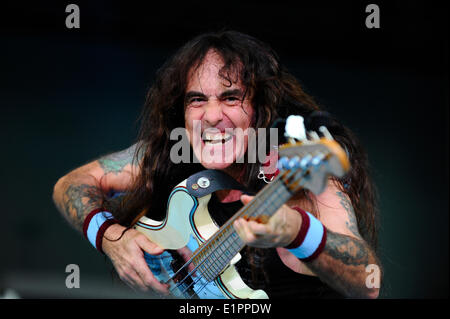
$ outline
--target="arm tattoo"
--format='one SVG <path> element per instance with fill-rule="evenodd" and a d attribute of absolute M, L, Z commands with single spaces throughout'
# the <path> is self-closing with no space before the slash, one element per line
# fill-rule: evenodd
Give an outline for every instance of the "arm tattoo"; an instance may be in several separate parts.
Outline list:
<path fill-rule="evenodd" d="M 100 165 L 103 169 L 105 174 L 112 173 L 117 174 L 123 171 L 124 167 L 129 164 L 133 165 L 133 160 L 136 150 L 137 144 L 135 144 L 130 147 L 122 151 L 114 153 L 101 157 L 98 161 Z M 139 161 L 142 154 L 137 154 L 138 156 L 135 160 Z"/>
<path fill-rule="evenodd" d="M 346 224 L 348 228 L 355 237 L 334 232 L 327 228 L 327 239 L 324 249 L 318 258 L 308 263 L 308 266 L 319 278 L 330 286 L 348 296 L 368 296 L 367 291 L 368 287 L 365 285 L 366 275 L 365 269 L 368 264 L 377 264 L 377 259 L 374 253 L 366 242 L 362 238 L 359 233 L 355 213 L 350 200 L 341 192 L 336 192 L 340 199 L 340 203 L 346 211 L 348 216 L 348 220 Z"/>
<path fill-rule="evenodd" d="M 64 211 L 73 222 L 74 226 L 82 230 L 84 220 L 87 215 L 94 209 L 99 208 L 102 203 L 103 196 L 101 190 L 95 186 L 84 184 L 79 185 L 70 185 L 66 190 L 64 194 Z"/>
<path fill-rule="evenodd" d="M 320 257 L 308 263 L 308 267 L 324 282 L 338 291 L 349 297 L 356 297 L 365 296 L 367 288 L 364 283 L 366 278 L 365 267 L 371 263 L 375 263 L 373 254 L 370 249 L 363 240 L 355 238 L 345 235 L 333 232 L 327 229 L 327 239 L 325 247 Z"/>
<path fill-rule="evenodd" d="M 58 190 L 54 190 L 53 198 L 57 207 L 75 228 L 81 230 L 86 216 L 94 209 L 102 207 L 105 196 L 104 191 L 96 179 L 88 173 L 82 172 L 70 177 L 66 182 L 59 183 Z M 97 161 L 103 170 L 104 175 L 111 173 L 117 175 L 122 172 L 125 167 L 129 164 L 133 165 L 134 159 L 138 144 L 135 144 L 127 149 L 100 158 Z M 143 148 L 139 148 L 136 158 L 136 164 L 142 159 L 144 152 Z M 83 182 L 79 181 L 78 177 L 82 177 Z"/>
<path fill-rule="evenodd" d="M 352 232 L 352 234 L 359 238 L 361 238 L 361 236 L 359 232 L 358 227 L 356 216 L 352 205 L 349 199 L 341 192 L 337 192 L 336 194 L 338 195 L 340 199 L 340 203 L 346 211 L 347 212 L 349 221 L 346 221 L 347 228 Z"/>
<path fill-rule="evenodd" d="M 361 265 L 366 266 L 369 260 L 368 251 L 367 247 L 363 241 L 344 235 L 333 232 L 327 229 L 327 241 L 323 252 L 325 253 L 334 259 L 340 261 L 343 265 L 359 266 Z"/>

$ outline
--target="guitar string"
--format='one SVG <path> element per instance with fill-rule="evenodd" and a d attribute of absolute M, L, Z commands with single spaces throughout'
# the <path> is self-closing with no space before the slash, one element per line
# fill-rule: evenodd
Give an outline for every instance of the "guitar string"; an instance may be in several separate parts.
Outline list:
<path fill-rule="evenodd" d="M 194 293 L 198 294 L 210 283 L 208 282 L 206 282 Z M 271 203 L 266 203 L 268 202 L 264 203 L 271 206 L 275 206 Z M 193 297 L 194 294 L 190 296 L 188 297 Z M 281 204 L 279 207 L 281 207 L 282 203 Z M 198 283 L 198 280 L 197 281 Z M 184 291 L 183 292 L 184 294 Z"/>
<path fill-rule="evenodd" d="M 267 201 L 268 197 L 272 195 L 275 195 L 280 192 L 284 190 L 289 195 L 289 191 L 283 183 L 284 188 L 280 187 L 274 188 L 274 192 L 268 192 L 270 191 L 265 192 L 258 197 L 255 197 L 256 199 L 252 206 L 259 200 L 258 207 L 259 209 L 263 205 L 269 205 L 274 206 L 274 204 Z M 201 280 L 202 276 L 204 278 L 203 274 L 209 272 L 205 269 L 203 272 L 200 268 L 200 275 L 198 279 L 194 281 L 187 287 L 182 292 L 183 294 L 194 284 Z M 300 173 L 293 171 L 286 174 L 280 176 L 280 180 L 283 176 L 288 180 L 294 175 Z M 195 269 L 185 276 L 185 278 L 174 287 L 171 290 L 178 288 L 195 270 Z M 228 242 L 228 239 L 233 235 L 232 231 L 216 249 Z M 213 280 L 208 281 L 205 277 L 205 284 L 196 292 L 198 293 L 206 287 L 206 285 Z M 200 265 L 209 260 L 209 255 L 203 259 L 203 261 L 196 267 L 197 269 Z M 299 178 L 303 178 L 307 173 L 307 166 L 303 168 L 304 174 Z M 212 277 L 216 277 L 220 272 L 220 270 L 217 275 Z M 282 201 L 280 205 L 286 201 Z M 256 209 L 253 213 L 257 213 Z M 187 264 L 191 262 L 190 259 Z M 214 263 L 213 260 L 211 267 Z M 272 188 L 266 188 L 267 190 Z M 247 207 L 250 208 L 251 206 Z M 233 243 L 230 244 L 233 245 Z"/>
<path fill-rule="evenodd" d="M 270 205 L 274 206 L 274 204 L 268 202 L 266 197 L 264 200 L 263 200 L 260 195 L 258 198 L 262 204 L 267 206 L 267 204 L 272 204 Z M 197 283 L 201 278 L 200 276 L 199 277 L 196 281 L 191 283 L 182 293 L 184 294 L 192 285 Z M 277 187 L 273 193 L 275 196 L 275 194 L 280 192 L 280 190 L 283 190 L 283 187 Z M 207 278 L 205 278 L 205 283 L 200 289 L 197 293 L 199 293 L 209 282 Z M 297 172 L 292 172 L 292 174 L 285 174 L 282 176 L 287 175 L 286 178 L 287 179 L 291 178 L 292 175 L 297 174 L 299 173 Z M 190 275 L 189 273 L 175 288 L 179 287 Z M 220 246 L 215 248 L 216 250 L 222 245 L 226 243 L 230 236 L 231 235 L 228 235 L 226 240 L 225 240 L 219 245 Z M 304 167 L 302 171 L 304 171 L 302 178 L 306 175 L 307 171 L 305 169 L 308 167 Z M 220 272 L 221 268 L 220 267 L 218 272 L 217 269 L 213 269 L 218 273 L 212 277 L 216 277 Z M 210 256 L 205 257 L 205 258 L 202 263 L 209 259 Z M 211 267 L 216 266 L 218 265 L 213 262 L 211 266 Z M 279 206 L 281 206 L 284 201 L 282 201 Z M 260 204 L 258 208 L 261 208 L 261 203 Z M 253 212 L 255 213 L 258 211 L 256 210 Z M 207 272 L 206 269 L 203 273 Z M 226 266 L 225 264 L 221 267 Z M 287 191 L 286 187 L 284 189 Z M 201 274 L 202 277 L 204 275 L 202 274 Z M 273 194 L 268 194 L 271 195 Z"/>
<path fill-rule="evenodd" d="M 193 297 L 197 294 L 198 294 L 212 281 L 214 281 L 214 279 L 210 281 L 209 281 L 205 278 L 201 276 L 199 276 L 199 278 L 193 282 L 180 293 L 185 294 L 189 288 L 193 285 L 195 286 L 202 278 L 206 280 L 205 281 L 202 286 L 197 290 L 199 291 L 194 291 L 191 296 L 190 294 L 188 297 Z M 264 202 L 262 203 L 267 205 L 273 205 L 272 203 Z M 214 249 L 217 249 L 222 245 L 226 242 L 224 242 Z M 279 188 L 274 192 L 277 192 L 278 194 L 280 188 Z M 234 245 L 235 243 L 236 242 L 232 242 L 231 245 Z M 260 206 L 261 208 L 263 207 L 261 206 Z M 246 244 L 242 245 L 245 246 L 245 245 Z M 243 244 L 242 242 L 241 245 Z"/>
<path fill-rule="evenodd" d="M 194 297 L 195 294 L 198 294 L 206 288 L 206 286 L 211 282 L 208 282 L 205 278 L 205 281 L 201 287 L 191 295 L 188 297 Z M 194 283 L 190 283 L 192 284 L 186 288 L 182 293 L 184 294 Z M 196 280 L 195 284 L 199 282 L 202 279 L 200 278 L 197 280 Z M 268 202 L 264 203 L 268 206 L 270 205 L 274 205 L 271 203 L 266 203 Z M 262 206 L 259 207 L 263 208 Z M 214 278 L 213 280 L 210 281 L 214 281 Z M 233 244 L 234 243 L 230 244 L 233 245 Z M 245 246 L 245 245 L 246 244 L 242 245 Z"/>
<path fill-rule="evenodd" d="M 304 186 L 302 179 L 306 176 L 306 174 L 310 173 L 310 169 L 318 170 L 317 169 L 323 164 L 322 160 L 328 155 L 318 153 L 315 157 L 321 162 L 317 163 L 321 165 L 313 165 L 313 168 L 309 165 L 312 161 L 312 157 L 308 164 L 304 167 L 303 168 L 301 172 L 296 172 L 293 174 L 298 174 L 303 175 L 296 178 L 297 180 L 300 179 L 300 183 L 299 184 L 296 188 L 295 192 Z M 196 294 L 198 294 L 210 283 L 206 281 L 200 289 L 196 292 L 195 292 L 190 296 L 188 297 L 192 297 Z M 277 192 L 279 189 L 283 189 L 281 188 L 277 188 Z M 282 201 L 281 206 L 285 201 Z M 267 202 L 262 203 L 266 205 Z M 270 203 L 268 203 L 272 205 L 274 204 Z M 328 164 L 327 161 L 326 164 Z M 199 281 L 198 279 L 197 282 Z"/>
<path fill-rule="evenodd" d="M 164 283 L 166 283 L 176 277 L 180 271 L 181 271 L 194 261 L 195 258 L 202 253 L 202 250 L 199 250 L 182 266 L 175 274 Z M 255 204 L 260 198 L 256 197 L 255 196 L 256 200 L 251 202 L 248 206 L 245 207 L 239 215 L 241 215 L 248 210 L 254 206 Z M 264 188 L 261 192 L 259 197 L 263 198 L 265 194 L 269 192 L 270 188 Z M 214 237 L 217 237 L 217 233 L 211 237 L 205 244 L 206 245 L 202 248 L 204 249 L 208 244 L 214 240 Z M 223 225 L 223 229 L 227 228 L 231 225 L 230 221 L 229 221 Z M 231 220 L 237 216 L 239 214 L 237 214 L 230 219 Z M 203 262 L 198 265 L 194 268 L 198 268 Z M 276 181 L 280 180 L 278 178 Z"/>
<path fill-rule="evenodd" d="M 257 204 L 261 204 L 256 202 L 266 200 L 268 199 L 264 197 L 269 197 L 271 194 L 270 190 L 273 188 L 268 187 L 263 190 L 259 197 L 254 197 L 257 198 L 248 205 L 250 206 L 244 207 L 247 209 L 242 210 L 241 215 Z M 206 262 L 208 261 L 208 257 L 205 257 L 191 272 L 186 275 L 184 279 L 179 282 L 173 289 L 175 289 L 184 282 L 187 278 L 191 276 L 191 274 Z M 170 279 L 165 282 L 167 282 L 173 279 L 182 269 L 187 267 L 191 263 L 193 262 L 195 258 L 199 255 L 201 251 L 199 251 L 187 261 L 185 265 L 178 270 Z M 223 242 L 219 246 L 224 244 L 229 241 L 230 237 L 233 236 L 233 231 L 232 231 L 223 238 Z M 227 228 L 233 223 L 227 222 L 229 224 L 222 227 L 227 230 L 224 231 L 228 232 L 230 228 Z M 239 214 L 237 214 L 230 219 L 230 220 L 236 217 Z M 201 272 L 205 273 L 208 271 L 206 270 L 203 271 L 200 269 Z M 278 188 L 274 188 L 274 191 L 277 191 Z M 209 244 L 207 242 L 206 245 L 203 249 Z M 210 239 L 210 244 L 212 241 Z M 281 179 L 276 179 L 279 180 Z"/>
<path fill-rule="evenodd" d="M 191 272 L 186 275 L 184 279 L 179 282 L 173 289 L 175 289 L 182 284 L 187 279 L 199 268 L 199 272 L 202 276 L 207 277 L 203 275 L 209 271 L 205 268 L 203 271 L 200 267 L 209 261 L 210 261 L 209 257 L 205 257 Z M 234 242 L 229 240 L 235 233 L 233 229 L 226 227 L 225 232 L 227 232 L 226 236 L 223 237 L 223 241 L 215 249 L 223 248 L 221 247 L 222 245 L 228 244 L 231 246 L 235 244 L 235 240 Z M 188 260 L 187 264 L 191 263 L 194 260 Z M 211 278 L 211 274 L 207 274 L 209 278 L 210 276 Z M 251 204 L 254 206 L 255 202 Z M 256 199 L 260 201 L 260 198 Z M 220 273 L 220 269 L 219 271 L 215 271 Z M 226 248 L 229 249 L 230 247 Z M 263 197 L 262 194 L 261 197 Z M 239 249 L 240 251 L 240 246 Z"/>
<path fill-rule="evenodd" d="M 215 278 L 216 276 L 209 273 L 208 268 L 207 270 L 205 266 L 203 269 L 200 266 L 198 278 L 199 279 L 193 280 L 193 282 L 182 291 L 183 295 L 192 285 L 198 284 L 196 283 L 202 279 L 206 280 L 204 285 L 206 285 L 211 281 L 215 279 L 207 279 L 210 278 Z M 214 260 L 210 267 L 214 268 L 214 272 L 219 273 L 220 273 L 221 269 L 222 268 L 217 265 Z M 235 247 L 237 243 L 238 252 L 240 250 L 239 243 L 236 242 L 238 241 L 235 241 L 230 244 Z M 209 257 L 207 257 L 201 262 L 202 266 L 204 262 L 208 261 Z M 192 272 L 186 276 L 183 280 L 183 281 L 190 277 L 190 276 Z M 220 248 L 224 243 L 221 243 L 216 249 Z M 204 276 L 206 272 L 207 276 Z M 224 258 L 220 256 L 219 258 Z"/>
<path fill-rule="evenodd" d="M 275 207 L 274 203 L 267 201 L 268 197 L 274 195 L 282 195 L 278 193 L 285 191 L 286 193 L 284 194 L 291 196 L 289 190 L 285 187 L 277 187 L 276 189 L 275 187 L 273 192 L 268 192 L 264 194 L 262 194 L 258 197 L 255 197 L 256 199 L 254 203 L 252 203 L 254 207 L 256 202 L 258 202 L 259 200 L 258 207 L 260 209 L 264 207 L 262 205 L 270 206 L 269 205 L 274 207 L 275 211 L 286 201 L 284 200 L 279 201 L 281 202 L 279 206 Z M 221 246 L 228 242 L 229 245 L 229 241 L 228 241 L 235 232 L 234 233 L 234 229 L 231 233 L 226 236 L 226 238 L 214 249 L 216 250 Z M 285 175 L 286 179 L 290 179 L 293 175 L 298 174 L 298 172 L 291 172 Z M 182 293 L 184 293 L 194 284 L 201 280 L 200 276 L 196 281 L 190 284 Z M 205 278 L 206 282 L 199 290 L 197 293 L 204 289 L 204 288 L 209 282 L 215 280 L 213 279 L 209 281 Z M 179 287 L 178 286 L 187 279 L 187 277 L 191 275 L 192 271 L 179 283 L 179 285 L 174 286 L 174 289 Z M 210 256 L 208 256 L 204 258 L 204 260 L 200 263 L 202 264 L 207 261 L 208 261 Z M 216 270 L 217 274 L 213 276 L 215 279 L 222 269 L 219 269 L 219 271 Z M 258 210 L 256 210 L 251 214 L 254 214 L 258 212 Z M 214 262 L 213 260 L 211 267 L 215 266 L 214 265 Z M 235 244 L 231 241 L 231 245 Z M 226 264 L 221 267 L 222 268 L 226 266 Z M 205 273 L 209 271 L 205 270 L 204 273 Z M 281 185 L 285 186 L 284 183 Z M 242 248 L 240 247 L 238 251 Z M 265 196 L 262 195 L 267 195 Z M 265 198 L 262 197 L 267 197 Z"/>
<path fill-rule="evenodd" d="M 193 285 L 194 285 L 203 278 L 205 278 L 205 282 L 196 293 L 198 293 L 204 289 L 208 283 L 214 280 L 214 279 L 210 280 L 209 282 L 207 278 L 203 275 L 209 271 L 207 269 L 203 270 L 202 271 L 200 267 L 200 274 L 196 280 L 194 281 L 187 287 L 182 291 L 182 294 L 186 294 L 184 293 Z M 191 272 L 187 274 L 183 280 L 175 285 L 171 290 L 175 289 L 181 286 L 185 280 L 189 278 L 196 269 L 203 265 L 206 261 L 210 259 L 210 254 L 207 255 L 209 256 L 204 257 L 203 261 L 196 266 Z M 260 194 L 260 197 L 256 197 L 255 204 L 258 200 L 260 202 L 258 208 L 262 208 L 262 205 L 271 206 L 276 206 L 271 202 L 267 202 L 267 198 L 263 198 L 265 194 Z M 284 190 L 290 193 L 284 184 L 285 187 L 278 187 L 272 192 L 267 191 L 267 192 L 270 197 L 272 194 L 275 195 L 280 192 Z M 221 267 L 220 267 L 213 261 L 210 266 L 216 269 L 212 270 L 219 273 L 212 277 L 217 277 L 217 276 L 225 265 Z M 302 168 L 301 172 L 304 172 L 302 177 L 301 176 L 296 179 L 300 178 L 301 179 L 305 177 L 308 172 L 308 170 L 310 167 L 311 160 L 310 160 L 305 167 Z M 228 235 L 226 237 L 215 249 L 216 250 L 226 243 L 228 243 L 229 245 L 228 239 L 233 235 L 233 231 Z M 295 171 L 290 174 L 286 174 L 285 179 L 289 179 L 294 175 L 300 173 Z M 193 262 L 193 257 L 181 268 L 180 269 L 177 273 L 188 265 Z M 300 183 L 296 188 L 298 189 L 302 187 L 302 183 Z M 281 204 L 277 207 L 279 208 L 285 201 L 286 200 L 282 201 L 281 200 Z M 248 209 L 244 210 L 240 213 L 245 213 Z M 256 209 L 252 214 L 257 213 Z M 249 208 L 255 205 L 250 205 L 252 206 L 248 206 L 248 208 Z M 211 274 L 207 274 L 208 278 Z M 232 241 L 231 245 L 235 244 Z M 175 274 L 171 279 L 175 276 L 177 275 Z M 238 251 L 242 249 L 241 247 Z M 217 271 L 218 267 L 219 271 Z"/>

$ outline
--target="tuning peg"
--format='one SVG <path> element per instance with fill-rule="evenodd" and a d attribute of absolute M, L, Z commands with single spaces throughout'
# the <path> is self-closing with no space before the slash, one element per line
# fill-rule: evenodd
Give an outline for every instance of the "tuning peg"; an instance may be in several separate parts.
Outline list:
<path fill-rule="evenodd" d="M 285 132 L 285 137 L 290 138 L 292 138 L 301 141 L 306 140 L 306 136 L 305 132 L 304 121 L 303 117 L 298 115 L 291 115 L 286 118 Z"/>
<path fill-rule="evenodd" d="M 318 154 L 312 158 L 311 163 L 313 166 L 317 166 L 317 165 L 321 164 L 322 160 L 325 158 L 325 154 L 321 153 Z"/>
<path fill-rule="evenodd" d="M 333 140 L 333 136 L 331 134 L 325 126 L 320 126 L 319 129 L 325 137 L 325 138 L 329 140 Z"/>
<path fill-rule="evenodd" d="M 290 168 L 299 168 L 300 166 L 300 158 L 297 156 L 296 156 L 291 159 L 290 159 L 288 164 Z"/>
<path fill-rule="evenodd" d="M 290 168 L 289 165 L 289 158 L 287 157 L 282 157 L 278 160 L 277 167 L 277 168 L 281 170 L 285 170 Z"/>
<path fill-rule="evenodd" d="M 302 169 L 306 169 L 310 162 L 312 157 L 310 154 L 307 154 L 306 156 L 302 158 L 299 164 Z"/>
<path fill-rule="evenodd" d="M 320 138 L 318 134 L 316 134 L 318 133 L 314 131 L 310 131 L 308 132 L 309 136 L 313 139 L 312 140 L 316 141 L 320 140 Z"/>

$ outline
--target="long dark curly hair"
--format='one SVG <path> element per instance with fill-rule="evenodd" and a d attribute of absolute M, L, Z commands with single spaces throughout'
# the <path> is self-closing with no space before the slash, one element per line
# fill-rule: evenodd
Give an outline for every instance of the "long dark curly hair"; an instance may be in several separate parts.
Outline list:
<path fill-rule="evenodd" d="M 297 79 L 280 64 L 279 57 L 270 46 L 248 35 L 233 31 L 221 31 L 197 36 L 182 47 L 157 71 L 155 80 L 148 92 L 140 118 L 141 123 L 136 157 L 139 155 L 140 174 L 135 178 L 134 183 L 119 205 L 109 209 L 122 225 L 130 227 L 144 214 L 153 219 L 161 220 L 165 216 L 166 202 L 171 189 L 181 181 L 197 171 L 204 169 L 200 164 L 184 163 L 174 164 L 170 159 L 170 149 L 178 141 L 170 140 L 170 134 L 173 129 L 184 126 L 184 100 L 189 71 L 199 66 L 208 52 L 213 50 L 220 54 L 224 61 L 224 65 L 219 75 L 231 82 L 238 75 L 255 111 L 253 126 L 257 128 L 269 128 L 277 118 L 283 118 L 294 113 L 306 117 L 320 109 L 312 97 L 305 93 Z M 361 234 L 375 249 L 377 241 L 377 224 L 376 191 L 369 175 L 369 168 L 367 156 L 358 140 L 350 130 L 335 119 L 328 122 L 328 128 L 338 142 L 347 150 L 351 164 L 351 171 L 337 182 L 342 191 L 348 195 L 353 205 Z M 264 185 L 257 177 L 260 163 L 248 163 L 243 166 L 243 182 L 248 189 L 256 192 Z M 307 190 L 300 195 L 311 199 Z"/>

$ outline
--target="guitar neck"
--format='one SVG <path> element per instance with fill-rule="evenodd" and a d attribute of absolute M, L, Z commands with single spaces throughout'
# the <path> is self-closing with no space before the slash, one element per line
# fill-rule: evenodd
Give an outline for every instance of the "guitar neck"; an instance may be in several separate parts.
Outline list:
<path fill-rule="evenodd" d="M 248 220 L 251 219 L 264 223 L 273 215 L 274 215 L 279 208 L 290 199 L 292 195 L 283 182 L 282 178 L 277 178 L 272 183 L 267 185 L 255 196 L 251 202 L 242 208 L 222 226 L 220 230 L 231 227 L 235 220 L 241 217 Z"/>
<path fill-rule="evenodd" d="M 245 245 L 236 232 L 232 225 L 234 221 L 241 217 L 256 220 L 262 222 L 266 222 L 285 202 L 291 198 L 292 194 L 285 185 L 281 175 L 271 183 L 267 185 L 255 196 L 251 202 L 242 208 L 232 217 L 204 244 L 199 253 L 197 263 L 201 263 L 204 275 L 207 279 L 212 280 L 219 275 L 222 270 L 228 265 L 233 258 Z"/>

